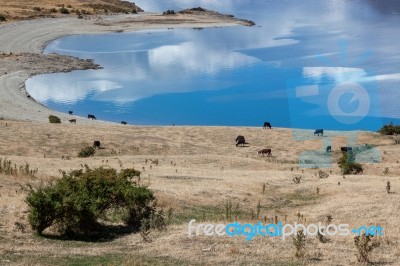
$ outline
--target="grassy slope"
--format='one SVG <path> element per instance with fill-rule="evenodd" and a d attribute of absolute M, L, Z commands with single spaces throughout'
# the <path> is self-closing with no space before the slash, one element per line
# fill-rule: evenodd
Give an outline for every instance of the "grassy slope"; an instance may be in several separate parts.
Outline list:
<path fill-rule="evenodd" d="M 84 10 L 90 14 L 104 14 L 106 11 L 111 12 L 117 12 L 128 13 L 141 11 L 141 9 L 134 4 L 126 1 L 112 0 L 9 0 L 0 0 L 0 15 L 3 15 L 9 21 L 42 17 L 61 16 L 60 9 L 63 6 L 68 9 L 71 15 L 76 16 L 76 10 L 80 11 Z M 52 9 L 56 9 L 57 12 L 53 12 Z"/>
<path fill-rule="evenodd" d="M 400 255 L 398 222 L 400 218 L 399 214 L 400 186 L 397 179 L 400 172 L 397 156 L 400 148 L 392 139 L 372 133 L 360 133 L 359 144 L 368 143 L 376 145 L 383 155 L 383 162 L 376 164 L 365 164 L 364 175 L 342 177 L 336 165 L 323 171 L 332 173 L 326 180 L 315 177 L 316 169 L 299 169 L 296 163 L 297 155 L 306 150 L 323 149 L 320 137 L 311 137 L 310 141 L 300 142 L 293 140 L 291 129 L 262 130 L 258 128 L 224 127 L 142 127 L 101 125 L 97 126 L 35 124 L 26 122 L 0 121 L 0 158 L 6 157 L 18 166 L 28 163 L 31 169 L 39 169 L 36 179 L 22 175 L 12 176 L 0 175 L 0 257 L 14 264 L 66 265 L 72 262 L 76 265 L 121 264 L 133 265 L 166 263 L 175 264 L 190 264 L 269 263 L 284 262 L 277 265 L 317 264 L 324 265 L 351 264 L 355 262 L 353 238 L 332 237 L 331 242 L 323 244 L 313 237 L 307 240 L 308 257 L 304 262 L 293 259 L 294 249 L 291 240 L 283 241 L 275 239 L 257 238 L 250 243 L 241 238 L 201 238 L 189 239 L 186 234 L 188 219 L 212 222 L 225 222 L 225 205 L 228 200 L 235 206 L 239 204 L 239 220 L 255 222 L 250 213 L 256 213 L 258 201 L 261 205 L 259 218 L 272 222 L 276 214 L 279 221 L 295 222 L 299 212 L 304 215 L 305 223 L 325 222 L 327 215 L 332 215 L 334 223 L 348 223 L 353 226 L 380 224 L 385 228 L 386 236 L 381 238 L 382 244 L 373 254 L 371 260 L 384 264 L 398 264 Z M 43 184 L 60 176 L 59 169 L 67 170 L 80 168 L 83 163 L 93 167 L 106 165 L 117 168 L 132 166 L 142 171 L 142 181 L 155 191 L 160 206 L 175 209 L 174 224 L 167 232 L 155 232 L 151 243 L 143 242 L 139 234 L 122 237 L 111 242 L 97 243 L 72 242 L 39 238 L 32 235 L 26 221 L 26 207 L 24 201 L 26 184 Z M 85 159 L 75 158 L 82 145 L 89 144 L 99 139 L 104 147 L 92 158 Z M 250 147 L 236 148 L 233 141 L 238 134 L 243 134 L 250 143 Z M 334 162 L 340 155 L 338 147 L 345 144 L 345 138 L 337 137 L 333 143 L 333 154 Z M 260 158 L 255 151 L 269 146 L 273 151 L 273 158 Z M 391 181 L 393 194 L 387 194 L 385 190 L 386 181 Z M 292 181 L 293 176 L 303 175 L 302 183 L 296 184 Z M 159 165 L 152 164 L 145 159 L 159 159 Z M 383 173 L 386 167 L 390 168 L 388 175 Z M 266 185 L 264 195 L 261 189 Z M 321 190 L 317 196 L 317 187 Z M 303 134 L 313 134 L 309 131 Z"/>

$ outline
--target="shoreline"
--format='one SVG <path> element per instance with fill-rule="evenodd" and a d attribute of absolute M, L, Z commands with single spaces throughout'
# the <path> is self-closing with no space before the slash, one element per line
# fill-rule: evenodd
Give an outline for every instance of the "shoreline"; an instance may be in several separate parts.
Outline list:
<path fill-rule="evenodd" d="M 99 67 L 92 61 L 62 55 L 58 55 L 54 58 L 43 54 L 44 49 L 50 42 L 63 37 L 72 35 L 112 33 L 121 32 L 131 32 L 150 29 L 177 28 L 204 27 L 251 26 L 248 21 L 209 11 L 200 13 L 171 15 L 166 16 L 156 13 L 144 13 L 124 15 L 110 15 L 94 16 L 84 19 L 80 19 L 72 17 L 58 18 L 47 18 L 21 21 L 4 24 L 0 26 L 0 42 L 2 46 L 0 52 L 0 118 L 4 119 L 48 123 L 48 116 L 51 114 L 59 116 L 63 123 L 68 123 L 68 119 L 75 118 L 79 124 L 107 123 L 114 124 L 114 122 L 89 120 L 84 117 L 73 116 L 50 109 L 29 96 L 26 90 L 25 83 L 32 76 L 49 73 L 68 72 L 78 70 L 95 69 Z"/>

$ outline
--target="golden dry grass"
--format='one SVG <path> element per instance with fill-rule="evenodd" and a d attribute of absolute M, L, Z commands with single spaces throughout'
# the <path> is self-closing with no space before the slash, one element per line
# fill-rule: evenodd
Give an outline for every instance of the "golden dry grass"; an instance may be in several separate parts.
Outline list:
<path fill-rule="evenodd" d="M 324 157 L 322 137 L 313 137 L 311 131 L 303 131 L 304 135 L 311 135 L 311 139 L 303 142 L 295 140 L 290 129 L 275 128 L 271 130 L 247 127 L 151 127 L 108 125 L 85 126 L 81 125 L 56 125 L 1 120 L 0 125 L 0 158 L 7 158 L 18 166 L 28 163 L 31 169 L 38 169 L 37 178 L 0 175 L 0 263 L 20 265 L 64 265 L 72 262 L 95 265 L 105 261 L 107 265 L 177 264 L 198 265 L 234 264 L 315 265 L 348 265 L 356 263 L 355 250 L 352 237 L 332 237 L 329 243 L 322 244 L 315 238 L 307 238 L 307 257 L 301 261 L 294 258 L 294 247 L 291 240 L 258 237 L 248 242 L 241 237 L 235 238 L 200 237 L 190 238 L 186 234 L 188 220 L 195 218 L 199 222 L 225 223 L 225 203 L 230 200 L 234 207 L 239 204 L 239 220 L 243 222 L 257 222 L 258 218 L 251 218 L 251 213 L 256 213 L 258 201 L 261 205 L 259 219 L 272 222 L 277 215 L 279 221 L 298 222 L 297 213 L 302 214 L 304 224 L 325 222 L 327 215 L 332 215 L 334 224 L 347 223 L 352 227 L 363 225 L 382 225 L 385 230 L 385 236 L 379 238 L 383 244 L 372 253 L 371 260 L 380 264 L 396 265 L 400 263 L 399 233 L 400 189 L 398 178 L 400 172 L 398 155 L 400 148 L 391 138 L 381 136 L 375 133 L 359 132 L 359 144 L 376 145 L 383 156 L 383 161 L 375 164 L 367 163 L 363 175 L 343 177 L 335 163 L 331 169 L 322 169 L 331 175 L 323 180 L 316 176 L 317 169 L 302 169 L 297 166 L 298 155 L 307 150 L 319 150 Z M 80 168 L 87 163 L 90 167 L 107 166 L 118 168 L 134 167 L 142 172 L 142 182 L 154 190 L 160 207 L 174 208 L 173 224 L 166 232 L 153 232 L 150 243 L 144 242 L 138 234 L 128 235 L 109 242 L 97 243 L 73 242 L 40 238 L 33 235 L 27 223 L 27 208 L 24 202 L 26 184 L 45 184 L 60 177 L 59 169 L 68 170 Z M 104 149 L 99 150 L 94 157 L 84 159 L 75 157 L 82 146 L 92 144 L 94 140 L 100 140 Z M 346 137 L 336 137 L 333 142 L 333 162 L 341 156 L 338 147 L 346 145 Z M 249 143 L 249 147 L 235 147 L 235 137 L 243 134 Z M 259 156 L 256 151 L 262 148 L 271 148 L 273 156 L 269 158 Z M 292 180 L 294 176 L 303 176 L 301 184 L 295 184 Z M 386 181 L 391 181 L 391 195 L 385 192 Z M 145 159 L 160 160 L 157 165 Z M 389 173 L 383 174 L 387 166 Z M 317 196 L 317 187 L 321 190 Z"/>
<path fill-rule="evenodd" d="M 5 16 L 8 21 L 37 18 L 42 17 L 54 17 L 61 16 L 60 9 L 63 6 L 69 10 L 71 15 L 76 16 L 76 10 L 80 11 L 84 10 L 88 12 L 88 14 L 103 14 L 107 12 L 126 12 L 130 13 L 134 10 L 138 11 L 142 10 L 132 3 L 116 0 L 63 0 L 0 0 L 0 14 Z M 55 13 L 52 9 L 56 9 Z"/>

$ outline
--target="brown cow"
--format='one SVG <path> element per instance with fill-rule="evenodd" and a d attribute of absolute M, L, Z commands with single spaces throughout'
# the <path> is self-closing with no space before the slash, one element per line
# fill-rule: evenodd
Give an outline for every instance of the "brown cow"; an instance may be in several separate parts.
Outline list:
<path fill-rule="evenodd" d="M 76 119 L 71 119 L 68 121 L 72 124 L 76 124 Z"/>
<path fill-rule="evenodd" d="M 267 156 L 271 156 L 271 154 L 272 150 L 270 149 L 261 149 L 263 150 L 259 150 L 258 153 L 259 155 L 260 153 L 263 157 L 266 153 Z"/>

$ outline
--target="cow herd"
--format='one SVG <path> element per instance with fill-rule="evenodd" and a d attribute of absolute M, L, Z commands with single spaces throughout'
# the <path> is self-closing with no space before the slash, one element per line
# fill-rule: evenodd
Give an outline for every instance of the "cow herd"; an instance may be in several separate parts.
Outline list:
<path fill-rule="evenodd" d="M 96 116 L 92 114 L 88 114 L 87 117 L 90 120 L 97 120 Z M 76 121 L 78 120 L 74 119 L 69 119 L 68 122 L 69 120 L 70 124 L 76 124 Z M 121 121 L 121 125 L 126 125 L 129 124 L 125 121 Z M 68 111 L 68 112 L 69 115 L 73 115 L 74 112 L 72 111 Z"/>
<path fill-rule="evenodd" d="M 248 143 L 247 143 L 244 136 L 242 135 L 238 135 L 235 140 L 236 142 L 236 147 L 240 146 L 244 148 L 245 144 L 250 144 Z M 272 155 L 272 151 L 271 148 L 266 148 L 259 150 L 257 153 L 262 156 L 267 155 L 267 156 L 271 156 Z M 340 149 L 343 153 L 348 152 L 352 152 L 354 148 L 350 147 L 341 147 Z M 324 132 L 324 130 L 322 129 L 317 129 L 314 131 L 314 135 L 323 136 Z M 271 123 L 269 122 L 264 122 L 263 125 L 263 129 L 272 129 Z M 326 152 L 332 152 L 332 146 L 327 146 L 326 148 Z"/>

